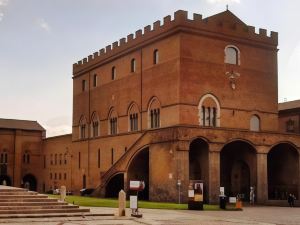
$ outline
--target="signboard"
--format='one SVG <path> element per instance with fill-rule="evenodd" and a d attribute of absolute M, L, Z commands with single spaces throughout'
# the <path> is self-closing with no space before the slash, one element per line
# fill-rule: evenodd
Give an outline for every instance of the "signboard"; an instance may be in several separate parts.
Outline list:
<path fill-rule="evenodd" d="M 130 196 L 130 208 L 133 209 L 137 209 L 137 196 Z"/>
<path fill-rule="evenodd" d="M 229 203 L 236 203 L 236 197 L 229 197 Z"/>
<path fill-rule="evenodd" d="M 203 210 L 204 191 L 204 182 L 201 180 L 190 180 L 188 192 L 188 209 L 195 210 Z"/>
<path fill-rule="evenodd" d="M 220 195 L 223 196 L 225 195 L 225 188 L 224 187 L 220 187 Z"/>
<path fill-rule="evenodd" d="M 144 190 L 145 186 L 145 185 L 144 181 L 130 181 L 130 185 L 129 186 L 130 190 L 134 190 L 139 191 Z"/>
<path fill-rule="evenodd" d="M 190 198 L 194 198 L 194 190 L 188 190 L 188 197 Z"/>

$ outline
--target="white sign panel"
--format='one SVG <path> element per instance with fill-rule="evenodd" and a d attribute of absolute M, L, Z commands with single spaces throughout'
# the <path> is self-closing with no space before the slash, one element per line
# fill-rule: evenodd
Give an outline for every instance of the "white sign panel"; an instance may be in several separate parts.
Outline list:
<path fill-rule="evenodd" d="M 130 196 L 130 208 L 133 209 L 137 209 L 137 196 Z"/>
<path fill-rule="evenodd" d="M 130 189 L 138 189 L 140 186 L 140 181 L 130 181 Z"/>
<path fill-rule="evenodd" d="M 229 197 L 229 203 L 236 203 L 236 197 Z"/>
<path fill-rule="evenodd" d="M 194 190 L 189 190 L 188 193 L 188 197 L 189 197 L 193 198 L 194 196 Z"/>

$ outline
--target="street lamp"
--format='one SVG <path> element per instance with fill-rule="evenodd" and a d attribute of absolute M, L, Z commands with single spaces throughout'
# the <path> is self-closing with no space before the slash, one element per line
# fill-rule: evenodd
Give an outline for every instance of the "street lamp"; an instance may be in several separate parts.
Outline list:
<path fill-rule="evenodd" d="M 178 192 L 178 200 L 180 205 L 181 201 L 181 195 L 180 191 L 182 190 L 180 190 L 181 184 L 181 180 L 177 180 Z"/>

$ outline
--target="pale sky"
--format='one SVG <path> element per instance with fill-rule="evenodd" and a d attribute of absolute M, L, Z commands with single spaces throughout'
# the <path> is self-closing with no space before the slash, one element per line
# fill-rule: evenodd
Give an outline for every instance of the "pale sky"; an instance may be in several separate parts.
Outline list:
<path fill-rule="evenodd" d="M 201 14 L 205 17 L 224 11 L 227 3 L 231 11 L 247 24 L 260 28 L 266 28 L 269 34 L 271 30 L 279 32 L 279 52 L 278 56 L 279 78 L 279 101 L 300 99 L 300 0 L 294 0 L 157 0 L 5 0 L 0 0 L 0 104 L 0 118 L 7 118 L 36 120 L 47 129 L 47 137 L 71 132 L 72 120 L 72 64 L 98 50 L 157 20 L 169 15 L 180 9 L 187 10 L 190 17 L 195 13 Z"/>

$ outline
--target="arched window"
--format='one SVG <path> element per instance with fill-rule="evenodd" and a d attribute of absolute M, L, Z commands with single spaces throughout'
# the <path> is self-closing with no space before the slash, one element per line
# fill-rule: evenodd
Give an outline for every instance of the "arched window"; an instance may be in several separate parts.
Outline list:
<path fill-rule="evenodd" d="M 131 61 L 131 72 L 136 72 L 136 60 L 133 58 Z"/>
<path fill-rule="evenodd" d="M 161 126 L 160 109 L 161 108 L 159 100 L 155 97 L 153 98 L 152 98 L 149 104 L 148 111 L 148 127 L 151 128 L 159 128 Z"/>
<path fill-rule="evenodd" d="M 206 94 L 201 98 L 198 106 L 199 114 L 199 122 L 200 126 L 204 126 L 219 127 L 220 125 L 220 105 L 216 97 L 211 94 Z"/>
<path fill-rule="evenodd" d="M 226 46 L 225 51 L 225 63 L 236 65 L 240 65 L 240 52 L 238 48 L 234 46 L 230 45 L 228 46 Z"/>
<path fill-rule="evenodd" d="M 111 79 L 114 80 L 116 79 L 116 68 L 114 65 L 112 68 L 111 75 Z"/>
<path fill-rule="evenodd" d="M 259 131 L 260 129 L 260 118 L 256 115 L 252 115 L 250 121 L 250 130 L 253 131 Z"/>
<path fill-rule="evenodd" d="M 132 132 L 133 131 L 137 131 L 138 129 L 138 121 L 139 113 L 138 106 L 134 103 L 132 103 L 129 108 L 128 113 L 128 121 L 129 125 L 128 128 L 129 128 L 128 130 Z"/>
<path fill-rule="evenodd" d="M 159 52 L 156 48 L 153 53 L 153 64 L 158 64 L 159 60 Z"/>
<path fill-rule="evenodd" d="M 87 136 L 86 123 L 87 125 L 86 120 L 84 116 L 81 116 L 81 118 L 79 122 L 79 138 L 81 139 L 85 139 Z"/>
<path fill-rule="evenodd" d="M 8 155 L 5 149 L 4 152 L 1 153 L 0 158 L 0 164 L 7 164 L 8 162 Z"/>
<path fill-rule="evenodd" d="M 109 120 L 108 118 L 109 124 L 109 133 L 110 135 L 114 135 L 118 133 L 118 117 L 116 111 L 113 109 L 115 108 L 111 108 L 109 115 Z"/>
<path fill-rule="evenodd" d="M 92 137 L 98 137 L 100 133 L 100 129 L 99 120 L 98 116 L 96 112 L 95 111 L 92 115 L 91 122 L 91 131 Z"/>
<path fill-rule="evenodd" d="M 30 154 L 28 150 L 26 150 L 23 155 L 23 163 L 25 164 L 29 164 L 30 162 Z"/>
<path fill-rule="evenodd" d="M 95 75 L 94 73 L 93 78 L 93 87 L 97 87 L 97 78 L 98 78 L 96 73 Z"/>

